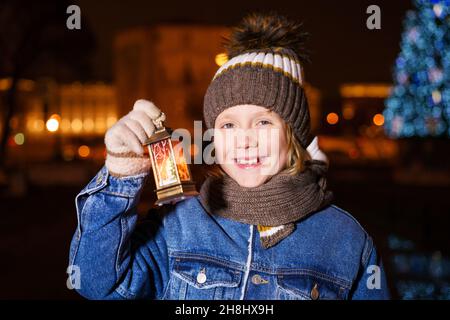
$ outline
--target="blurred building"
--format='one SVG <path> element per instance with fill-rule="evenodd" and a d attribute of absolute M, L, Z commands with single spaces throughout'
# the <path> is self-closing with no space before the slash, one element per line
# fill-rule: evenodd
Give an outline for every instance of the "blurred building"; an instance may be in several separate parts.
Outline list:
<path fill-rule="evenodd" d="M 59 84 L 50 79 L 35 81 L 23 79 L 19 81 L 17 96 L 17 107 L 10 122 L 11 135 L 8 141 L 8 147 L 9 161 L 16 163 L 24 162 L 29 163 L 51 160 L 55 158 L 62 158 L 67 161 L 76 158 L 103 157 L 103 147 L 99 146 L 97 152 L 93 147 L 102 143 L 103 137 L 108 128 L 118 120 L 118 112 L 115 89 L 113 85 L 102 83 L 83 83 Z M 10 79 L 0 79 L 0 104 L 4 104 L 6 92 L 9 88 Z M 4 115 L 0 115 L 2 125 Z M 2 106 L 1 110 L 6 109 Z"/>
<path fill-rule="evenodd" d="M 11 128 L 10 136 L 8 140 L 8 163 L 24 168 L 30 164 L 90 159 L 100 164 L 104 159 L 105 153 L 103 139 L 106 130 L 116 122 L 120 117 L 129 112 L 136 99 L 143 98 L 153 101 L 167 114 L 167 125 L 173 128 L 186 128 L 193 134 L 194 120 L 202 120 L 203 99 L 208 85 L 219 66 L 227 61 L 227 57 L 223 50 L 223 39 L 228 36 L 229 29 L 221 26 L 179 25 L 156 25 L 156 26 L 132 29 L 120 32 L 115 39 L 114 85 L 100 82 L 76 83 L 58 83 L 49 77 L 36 80 L 20 79 L 16 93 L 17 104 L 9 124 Z M 322 123 L 321 94 L 319 90 L 306 83 L 305 88 L 309 103 L 313 130 L 318 129 Z M 7 93 L 11 86 L 11 78 L 0 79 L 0 130 L 5 121 L 3 112 Z"/>
<path fill-rule="evenodd" d="M 342 104 L 341 115 L 342 122 L 341 127 L 344 135 L 348 134 L 372 137 L 379 135 L 384 135 L 383 130 L 384 118 L 382 114 L 385 107 L 384 102 L 391 90 L 391 85 L 382 83 L 354 83 L 352 84 L 342 84 L 340 87 L 340 92 Z"/>
<path fill-rule="evenodd" d="M 383 127 L 384 123 L 384 118 L 382 114 L 385 107 L 384 102 L 391 89 L 390 84 L 378 83 L 347 83 L 341 85 L 339 89 L 341 101 L 341 107 L 339 111 L 324 114 L 324 134 L 321 139 L 321 145 L 325 152 L 331 155 L 335 163 L 354 165 L 361 164 L 366 166 L 369 162 L 381 164 L 394 164 L 398 159 L 398 143 L 394 140 L 390 139 L 385 136 Z"/>

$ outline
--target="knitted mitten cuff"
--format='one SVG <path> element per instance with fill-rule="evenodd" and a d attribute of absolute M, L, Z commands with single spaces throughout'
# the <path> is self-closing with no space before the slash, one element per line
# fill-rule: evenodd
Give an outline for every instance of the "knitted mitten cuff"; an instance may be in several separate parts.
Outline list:
<path fill-rule="evenodd" d="M 123 177 L 132 176 L 145 173 L 150 173 L 151 167 L 151 161 L 148 155 L 145 154 L 141 155 L 131 152 L 124 152 L 118 153 L 107 150 L 107 154 L 105 164 L 109 172 L 112 176 L 119 177 Z"/>

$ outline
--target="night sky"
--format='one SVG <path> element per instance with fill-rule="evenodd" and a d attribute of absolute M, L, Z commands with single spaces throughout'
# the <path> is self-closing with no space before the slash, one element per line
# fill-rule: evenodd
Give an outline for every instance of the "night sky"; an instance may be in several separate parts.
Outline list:
<path fill-rule="evenodd" d="M 289 15 L 304 23 L 305 29 L 311 35 L 307 45 L 311 53 L 311 64 L 306 66 L 306 80 L 323 91 L 327 95 L 336 95 L 339 84 L 345 82 L 391 82 L 392 65 L 399 51 L 399 45 L 402 29 L 402 23 L 406 10 L 412 8 L 412 0 L 378 1 L 357 0 L 335 1 L 323 0 L 305 1 L 281 0 L 239 1 L 231 0 L 219 2 L 215 1 L 202 2 L 198 1 L 152 1 L 138 0 L 116 1 L 96 0 L 98 1 L 78 0 L 83 21 L 89 23 L 97 39 L 97 49 L 94 59 L 94 77 L 99 80 L 111 81 L 113 76 L 112 62 L 113 56 L 112 49 L 114 34 L 129 27 L 166 23 L 180 23 L 213 24 L 232 26 L 248 13 L 254 10 L 272 10 Z M 366 8 L 371 4 L 378 4 L 381 9 L 381 30 L 367 30 L 366 25 Z"/>

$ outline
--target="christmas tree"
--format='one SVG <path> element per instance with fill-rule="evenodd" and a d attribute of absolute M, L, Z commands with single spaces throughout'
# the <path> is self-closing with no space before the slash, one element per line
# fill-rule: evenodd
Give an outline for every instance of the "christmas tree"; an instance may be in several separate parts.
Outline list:
<path fill-rule="evenodd" d="M 386 107 L 384 111 L 385 123 L 385 130 L 388 136 L 395 138 L 422 137 L 450 137 L 450 18 L 450 0 L 414 0 L 415 10 L 408 11 L 404 23 L 404 31 L 401 41 L 401 51 L 395 63 L 394 70 L 394 85 L 391 93 L 385 102 Z"/>

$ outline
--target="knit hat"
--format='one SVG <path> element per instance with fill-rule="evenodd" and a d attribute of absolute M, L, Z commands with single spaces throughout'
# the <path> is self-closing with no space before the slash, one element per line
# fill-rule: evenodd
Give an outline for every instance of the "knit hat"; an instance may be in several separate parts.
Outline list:
<path fill-rule="evenodd" d="M 214 128 L 214 124 L 217 117 L 221 112 L 230 107 L 243 104 L 252 104 L 267 108 L 279 114 L 284 121 L 290 124 L 297 139 L 302 147 L 306 149 L 313 138 L 310 133 L 310 117 L 308 104 L 303 85 L 304 79 L 302 63 L 306 58 L 303 47 L 306 34 L 301 31 L 301 25 L 277 14 L 258 14 L 254 13 L 243 19 L 242 23 L 233 29 L 230 37 L 225 44 L 229 60 L 218 69 L 209 86 L 205 95 L 203 113 L 207 128 Z"/>

